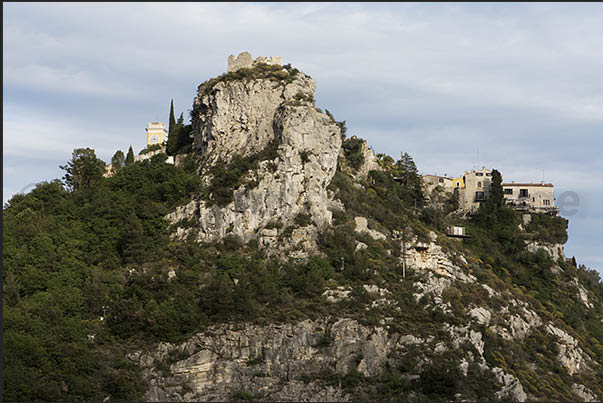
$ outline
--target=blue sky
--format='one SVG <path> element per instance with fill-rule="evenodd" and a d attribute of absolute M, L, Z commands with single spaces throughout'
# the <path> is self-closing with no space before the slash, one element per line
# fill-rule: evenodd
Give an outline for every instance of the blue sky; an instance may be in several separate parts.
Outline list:
<path fill-rule="evenodd" d="M 231 3 L 5 3 L 3 22 L 3 161 L 4 175 L 3 200 L 37 182 L 63 176 L 59 166 L 67 161 L 74 147 L 91 147 L 107 162 L 118 148 L 126 152 L 130 144 L 137 153 L 145 144 L 144 126 L 153 119 L 167 121 L 170 99 L 174 99 L 175 109 L 187 116 L 198 84 L 225 71 L 227 56 L 247 50 L 255 56 L 278 56 L 312 76 L 317 84 L 316 105 L 330 110 L 338 120 L 347 120 L 349 133 L 367 139 L 375 151 L 398 157 L 401 151 L 410 152 L 422 173 L 460 175 L 465 170 L 484 165 L 502 171 L 504 180 L 553 182 L 558 199 L 563 192 L 574 192 L 579 198 L 578 210 L 571 216 L 566 254 L 603 273 L 603 89 L 603 5 L 599 3 L 370 3 Z"/>

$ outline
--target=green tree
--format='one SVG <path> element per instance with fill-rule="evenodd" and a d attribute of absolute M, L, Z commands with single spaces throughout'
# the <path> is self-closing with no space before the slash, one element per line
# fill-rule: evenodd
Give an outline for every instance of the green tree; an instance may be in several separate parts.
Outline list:
<path fill-rule="evenodd" d="M 168 135 L 168 139 L 169 139 L 174 129 L 175 129 L 176 123 L 174 115 L 174 109 L 173 100 L 172 98 L 171 102 L 169 118 Z"/>
<path fill-rule="evenodd" d="M 134 155 L 133 151 L 132 146 L 130 146 L 128 151 L 127 156 L 125 160 L 125 165 L 129 165 L 133 163 L 134 163 Z"/>
<path fill-rule="evenodd" d="M 145 252 L 147 248 L 145 242 L 145 236 L 143 226 L 139 218 L 134 214 L 132 213 L 125 224 L 125 230 L 118 246 L 125 263 L 140 262 L 144 260 Z"/>
<path fill-rule="evenodd" d="M 63 178 L 65 184 L 69 190 L 74 191 L 90 186 L 93 183 L 101 179 L 104 173 L 106 164 L 101 160 L 97 158 L 93 149 L 89 148 L 81 148 L 73 150 L 71 161 L 70 159 L 67 164 L 59 167 L 67 172 L 66 173 Z"/>
<path fill-rule="evenodd" d="M 504 198 L 502 183 L 502 177 L 499 171 L 498 172 L 495 168 L 492 172 L 492 178 L 488 200 L 486 202 L 487 207 L 492 211 L 498 211 L 503 206 Z"/>
<path fill-rule="evenodd" d="M 420 207 L 424 198 L 422 188 L 422 179 L 418 173 L 418 170 L 411 156 L 406 152 L 401 153 L 401 159 L 396 162 L 392 172 L 393 176 L 398 178 L 401 183 L 411 191 L 413 200 L 419 208 Z"/>
<path fill-rule="evenodd" d="M 192 129 L 191 125 L 184 125 L 184 118 L 182 112 L 170 133 L 168 137 L 166 151 L 166 155 L 176 155 L 181 148 L 185 146 L 191 142 L 190 133 Z"/>
<path fill-rule="evenodd" d="M 499 171 L 495 169 L 492 172 L 492 178 L 490 186 L 489 193 L 487 200 L 481 204 L 478 213 L 484 219 L 491 221 L 498 221 L 498 219 L 504 206 L 504 197 L 502 183 L 502 177 Z"/>
<path fill-rule="evenodd" d="M 120 150 L 118 150 L 114 155 L 111 160 L 111 164 L 113 172 L 118 172 L 119 170 L 125 166 L 125 157 L 124 153 Z"/>

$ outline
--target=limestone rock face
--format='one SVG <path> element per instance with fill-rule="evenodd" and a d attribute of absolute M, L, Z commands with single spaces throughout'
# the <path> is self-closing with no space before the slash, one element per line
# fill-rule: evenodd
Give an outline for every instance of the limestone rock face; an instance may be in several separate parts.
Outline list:
<path fill-rule="evenodd" d="M 493 371 L 498 380 L 503 386 L 501 390 L 495 393 L 498 399 L 510 399 L 516 401 L 523 402 L 527 400 L 527 395 L 524 391 L 522 386 L 518 379 L 514 376 L 510 374 L 505 373 L 501 368 L 495 367 Z"/>
<path fill-rule="evenodd" d="M 362 149 L 361 151 L 364 158 L 364 162 L 357 171 L 353 173 L 353 177 L 358 180 L 365 180 L 368 176 L 369 171 L 374 170 L 383 170 L 377 162 L 377 158 L 372 150 L 365 140 L 362 144 Z"/>
<path fill-rule="evenodd" d="M 378 231 L 369 229 L 368 226 L 368 220 L 364 217 L 355 217 L 355 231 L 361 233 L 367 233 L 372 238 L 376 240 L 382 240 L 386 239 L 386 236 Z"/>
<path fill-rule="evenodd" d="M 595 394 L 586 387 L 583 385 L 574 383 L 572 386 L 572 389 L 575 394 L 582 399 L 582 401 L 588 402 L 592 402 L 597 401 L 597 398 Z"/>
<path fill-rule="evenodd" d="M 318 385 L 312 382 L 306 384 L 301 381 L 303 374 L 311 375 L 328 368 L 345 373 L 353 366 L 365 376 L 376 375 L 399 339 L 388 335 L 384 329 L 363 326 L 351 319 L 340 319 L 333 323 L 322 320 L 315 321 L 307 320 L 294 324 L 272 325 L 264 327 L 250 326 L 237 330 L 226 327 L 218 327 L 209 332 L 198 335 L 179 345 L 162 343 L 154 351 L 147 353 L 139 352 L 130 354 L 129 359 L 144 368 L 144 375 L 151 385 L 143 400 L 148 401 L 184 401 L 231 400 L 231 390 L 261 390 L 270 396 L 271 400 L 318 401 L 346 401 L 352 398 L 338 389 Z M 180 354 L 188 357 L 170 365 L 169 377 L 155 368 L 171 354 Z M 362 357 L 359 363 L 355 358 Z"/>
<path fill-rule="evenodd" d="M 541 242 L 532 241 L 530 242 L 526 242 L 526 246 L 529 252 L 536 253 L 540 249 L 545 250 L 549 255 L 553 261 L 557 261 L 560 258 L 564 258 L 564 249 L 562 244 L 543 243 Z"/>
<path fill-rule="evenodd" d="M 564 331 L 551 324 L 546 327 L 546 331 L 556 337 L 558 341 L 559 352 L 557 358 L 561 364 L 565 367 L 570 375 L 572 375 L 582 370 L 589 368 L 588 359 L 585 358 L 583 350 L 579 347 L 576 339 Z"/>
<path fill-rule="evenodd" d="M 332 215 L 328 208 L 331 203 L 326 189 L 336 171 L 338 154 L 341 147 L 340 129 L 332 119 L 317 109 L 309 99 L 313 99 L 316 84 L 307 76 L 299 72 L 291 83 L 266 79 L 224 81 L 216 83 L 209 92 L 201 85 L 199 95 L 194 99 L 192 119 L 194 142 L 193 149 L 201 157 L 204 182 L 208 183 L 213 179 L 206 174 L 212 165 L 229 163 L 234 155 L 249 156 L 265 149 L 270 143 L 277 146 L 277 157 L 273 160 L 260 161 L 258 170 L 247 174 L 256 186 L 248 187 L 242 186 L 234 190 L 233 201 L 225 206 L 209 205 L 205 200 L 194 200 L 165 217 L 173 223 L 183 220 L 194 220 L 197 240 L 212 241 L 230 234 L 238 236 L 245 242 L 256 238 L 262 246 L 286 244 L 275 240 L 277 234 L 257 233 L 273 220 L 280 221 L 283 229 L 291 224 L 298 213 L 309 214 L 313 227 L 322 228 L 330 224 Z M 286 243 L 289 247 L 305 250 L 315 242 L 316 230 L 298 231 L 295 241 Z M 176 236 L 184 237 L 193 229 L 176 229 Z"/>

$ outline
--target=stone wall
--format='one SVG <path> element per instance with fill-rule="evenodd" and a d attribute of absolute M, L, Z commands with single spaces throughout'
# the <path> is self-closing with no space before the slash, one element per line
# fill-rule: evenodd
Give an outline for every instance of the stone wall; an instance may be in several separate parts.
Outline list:
<path fill-rule="evenodd" d="M 228 63 L 227 68 L 227 72 L 232 72 L 237 70 L 241 68 L 250 68 L 257 64 L 262 63 L 273 65 L 282 65 L 282 57 L 271 56 L 268 58 L 261 56 L 254 60 L 249 52 L 244 51 L 235 58 L 234 55 L 230 55 L 227 60 Z"/>

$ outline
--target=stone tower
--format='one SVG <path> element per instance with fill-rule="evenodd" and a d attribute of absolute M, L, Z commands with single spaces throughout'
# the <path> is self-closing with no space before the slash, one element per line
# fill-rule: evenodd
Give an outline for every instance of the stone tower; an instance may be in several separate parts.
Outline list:
<path fill-rule="evenodd" d="M 145 130 L 147 135 L 147 147 L 156 144 L 162 144 L 166 140 L 167 134 L 166 126 L 161 122 L 150 122 L 147 126 Z"/>

